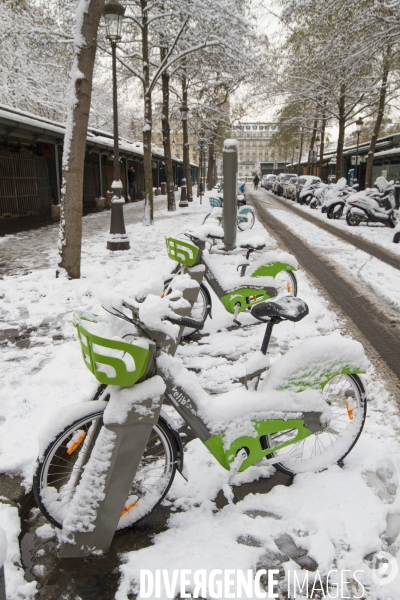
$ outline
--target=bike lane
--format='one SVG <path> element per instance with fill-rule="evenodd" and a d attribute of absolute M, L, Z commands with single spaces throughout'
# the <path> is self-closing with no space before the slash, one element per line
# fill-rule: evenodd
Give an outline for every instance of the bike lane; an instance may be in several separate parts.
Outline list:
<path fill-rule="evenodd" d="M 400 287 L 397 266 L 379 265 L 379 255 L 374 245 L 370 255 L 365 254 L 364 241 L 352 236 L 346 236 L 346 242 L 336 242 L 337 238 L 345 239 L 341 231 L 330 225 L 323 230 L 329 229 L 329 235 L 317 230 L 322 226 L 318 220 L 297 210 L 263 191 L 256 194 L 247 190 L 247 198 L 254 204 L 258 217 L 265 227 L 285 245 L 287 249 L 295 254 L 303 268 L 318 281 L 334 302 L 352 321 L 368 342 L 378 353 L 393 373 L 399 386 L 400 368 L 400 306 L 397 302 L 398 292 L 395 285 L 389 295 L 383 285 L 392 277 Z M 378 259 L 373 265 L 369 278 L 362 280 L 360 270 L 369 262 L 371 254 Z M 383 269 L 383 284 L 376 283 L 372 291 L 369 286 L 379 268 Z M 351 256 L 353 265 L 348 263 L 346 254 Z M 290 218 L 288 214 L 296 213 L 296 217 Z M 355 246 L 362 247 L 362 253 Z"/>
<path fill-rule="evenodd" d="M 400 247 L 392 242 L 393 234 L 393 230 L 389 228 L 376 225 L 369 227 L 365 226 L 353 227 L 348 226 L 344 219 L 337 221 L 327 219 L 326 214 L 320 212 L 320 210 L 313 210 L 306 206 L 302 206 L 290 200 L 286 200 L 281 197 L 278 197 L 268 192 L 264 192 L 269 201 L 274 201 L 281 206 L 313 224 L 347 242 L 391 266 L 396 269 L 400 270 Z"/>

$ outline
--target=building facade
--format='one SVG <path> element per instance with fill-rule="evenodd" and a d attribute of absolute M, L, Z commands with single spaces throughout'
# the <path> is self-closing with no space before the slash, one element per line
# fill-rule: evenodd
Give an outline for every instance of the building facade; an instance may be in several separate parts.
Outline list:
<path fill-rule="evenodd" d="M 277 127 L 274 123 L 260 122 L 253 123 L 240 123 L 232 127 L 232 136 L 236 138 L 238 142 L 238 172 L 239 178 L 243 179 L 254 176 L 255 173 L 261 174 L 261 164 L 275 159 L 275 150 L 271 145 L 270 140 Z"/>

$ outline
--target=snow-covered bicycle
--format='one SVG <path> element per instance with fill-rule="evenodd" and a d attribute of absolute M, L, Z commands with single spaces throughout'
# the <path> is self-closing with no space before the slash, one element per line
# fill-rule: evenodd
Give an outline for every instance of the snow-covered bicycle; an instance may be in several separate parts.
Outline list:
<path fill-rule="evenodd" d="M 163 298 L 151 294 L 141 303 L 125 302 L 118 308 L 111 309 L 112 316 L 77 315 L 75 321 L 85 363 L 98 380 L 107 386 L 98 400 L 64 408 L 53 416 L 41 435 L 41 451 L 34 480 L 34 494 L 40 510 L 53 525 L 63 529 L 68 544 L 73 544 L 94 530 L 100 513 L 116 510 L 116 520 L 112 532 L 128 529 L 150 514 L 167 494 L 177 470 L 186 478 L 182 442 L 174 424 L 162 409 L 163 397 L 167 399 L 227 473 L 221 470 L 221 486 L 228 498 L 237 474 L 254 465 L 270 465 L 290 475 L 309 470 L 318 471 L 342 460 L 351 450 L 360 436 L 366 416 L 366 395 L 360 375 L 368 365 L 360 343 L 334 335 L 302 342 L 270 366 L 267 353 L 273 327 L 284 321 L 298 322 L 308 315 L 308 307 L 301 299 L 290 297 L 254 305 L 251 310 L 253 316 L 267 324 L 261 348 L 238 366 L 236 381 L 243 385 L 228 393 L 210 397 L 201 387 L 195 377 L 173 353 L 184 325 L 202 327 L 202 322 L 196 324 L 174 312 L 184 306 L 182 295 L 183 283 L 193 290 L 190 278 L 202 268 L 198 266 L 177 278 L 171 294 Z M 120 486 L 119 478 L 125 477 L 128 469 L 128 485 L 122 495 L 116 496 L 113 491 Z M 123 440 L 123 452 L 116 447 L 117 431 L 126 426 L 127 432 Z"/>
<path fill-rule="evenodd" d="M 250 264 L 249 259 L 251 253 L 265 249 L 265 242 L 259 238 L 247 238 L 238 243 L 238 251 L 246 251 L 245 255 L 223 250 L 223 230 L 219 225 L 209 222 L 191 231 L 186 232 L 181 238 L 166 238 L 167 251 L 170 258 L 178 263 L 171 274 L 184 273 L 186 268 L 203 263 L 206 267 L 204 279 L 220 300 L 226 310 L 233 315 L 234 324 L 239 325 L 238 316 L 241 312 L 250 310 L 252 306 L 260 302 L 285 295 L 297 296 L 297 280 L 294 272 L 298 266 L 297 260 L 289 253 L 276 250 L 265 252 Z M 199 294 L 191 314 L 196 320 L 205 321 L 212 312 L 212 301 L 210 291 L 203 281 L 200 286 Z M 183 336 L 191 336 L 196 330 L 192 328 L 186 328 Z M 168 293 L 171 277 L 165 281 L 164 294 Z M 218 241 L 222 246 L 214 245 Z"/>

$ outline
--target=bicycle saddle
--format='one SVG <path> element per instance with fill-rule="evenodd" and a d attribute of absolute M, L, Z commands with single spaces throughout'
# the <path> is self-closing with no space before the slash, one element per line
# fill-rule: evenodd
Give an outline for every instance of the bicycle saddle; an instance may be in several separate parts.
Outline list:
<path fill-rule="evenodd" d="M 305 317 L 309 312 L 307 304 L 302 300 L 300 298 L 287 296 L 276 301 L 271 301 L 263 302 L 253 306 L 251 309 L 251 314 L 257 319 L 261 320 L 265 317 L 272 319 L 282 320 L 283 319 L 295 322 L 299 321 Z"/>
<path fill-rule="evenodd" d="M 243 242 L 239 244 L 239 247 L 248 249 L 253 251 L 260 250 L 264 248 L 265 248 L 266 243 L 258 243 L 260 244 L 249 242 Z"/>

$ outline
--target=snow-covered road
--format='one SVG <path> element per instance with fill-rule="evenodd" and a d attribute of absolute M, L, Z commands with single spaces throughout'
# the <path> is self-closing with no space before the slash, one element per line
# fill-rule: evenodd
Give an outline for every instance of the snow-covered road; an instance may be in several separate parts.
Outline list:
<path fill-rule="evenodd" d="M 274 469 L 251 470 L 240 476 L 243 482 L 254 479 L 254 491 L 237 504 L 217 509 L 215 498 L 226 478 L 226 473 L 197 439 L 188 443 L 185 456 L 190 476 L 188 482 L 177 476 L 165 503 L 170 512 L 167 529 L 155 535 L 152 545 L 122 555 L 116 600 L 126 600 L 137 592 L 140 569 L 192 569 L 235 569 L 278 568 L 280 572 L 282 597 L 286 598 L 284 572 L 297 570 L 300 580 L 309 568 L 312 588 L 314 568 L 324 581 L 329 570 L 360 570 L 359 579 L 366 589 L 365 598 L 400 600 L 399 580 L 378 589 L 371 576 L 375 553 L 384 550 L 400 559 L 397 537 L 400 531 L 400 494 L 398 487 L 400 473 L 399 410 L 372 363 L 367 374 L 369 410 L 364 433 L 342 467 L 334 466 L 323 472 L 297 475 L 290 487 L 274 484 Z M 29 244 L 29 234 L 42 240 L 36 249 L 43 261 L 36 264 L 21 261 L 16 272 L 0 280 L 0 310 L 6 329 L 17 328 L 25 333 L 20 343 L 18 335 L 4 336 L 0 365 L 2 384 L 0 391 L 0 471 L 24 476 L 29 487 L 37 451 L 37 431 L 53 410 L 73 403 L 91 400 L 97 383 L 83 365 L 72 322 L 72 310 L 93 310 L 107 291 L 127 296 L 150 278 L 165 277 L 171 267 L 165 251 L 164 236 L 178 233 L 201 222 L 208 207 L 195 201 L 191 207 L 171 214 L 162 207 L 163 199 L 159 198 L 155 226 L 143 228 L 138 214 L 129 220 L 129 205 L 126 222 L 132 250 L 111 254 L 105 249 L 109 215 L 94 215 L 85 219 L 90 225 L 91 234 L 84 237 L 82 279 L 71 281 L 54 278 L 55 228 L 21 235 L 18 244 Z M 253 325 L 231 331 L 232 318 L 213 295 L 213 319 L 206 324 L 203 338 L 180 346 L 178 354 L 188 366 L 194 367 L 200 383 L 211 393 L 233 390 L 232 374 L 248 352 L 260 346 L 265 326 L 255 324 L 250 315 L 240 315 L 244 325 Z M 271 347 L 272 362 L 303 340 L 325 335 L 346 328 L 303 271 L 298 271 L 299 295 L 309 305 L 310 315 L 298 324 L 283 322 L 275 332 Z M 9 555 L 6 570 L 10 599 L 35 597 L 35 582 L 26 584 L 18 564 L 18 518 L 15 509 L 4 500 L 0 505 L 0 525 L 7 533 L 14 553 Z M 49 579 L 57 582 L 54 565 L 55 543 L 50 530 L 47 536 L 37 537 L 33 572 L 42 598 Z M 367 262 L 368 281 L 384 288 L 388 302 L 397 310 L 396 279 L 386 286 L 379 275 L 381 265 L 370 270 Z M 287 224 L 296 235 L 322 246 L 325 241 L 293 217 Z M 256 493 L 258 477 L 271 478 L 271 490 L 268 494 Z M 272 250 L 277 243 L 257 222 L 251 235 L 263 235 Z M 333 257 L 344 255 L 338 241 L 332 238 L 329 242 Z M 353 583 L 343 590 L 343 598 L 361 590 Z M 77 598 L 54 584 L 57 597 Z M 353 264 L 345 258 L 343 267 L 354 278 Z M 2 238 L 0 248 L 7 245 L 7 238 Z M 332 588 L 339 574 L 332 574 Z"/>

